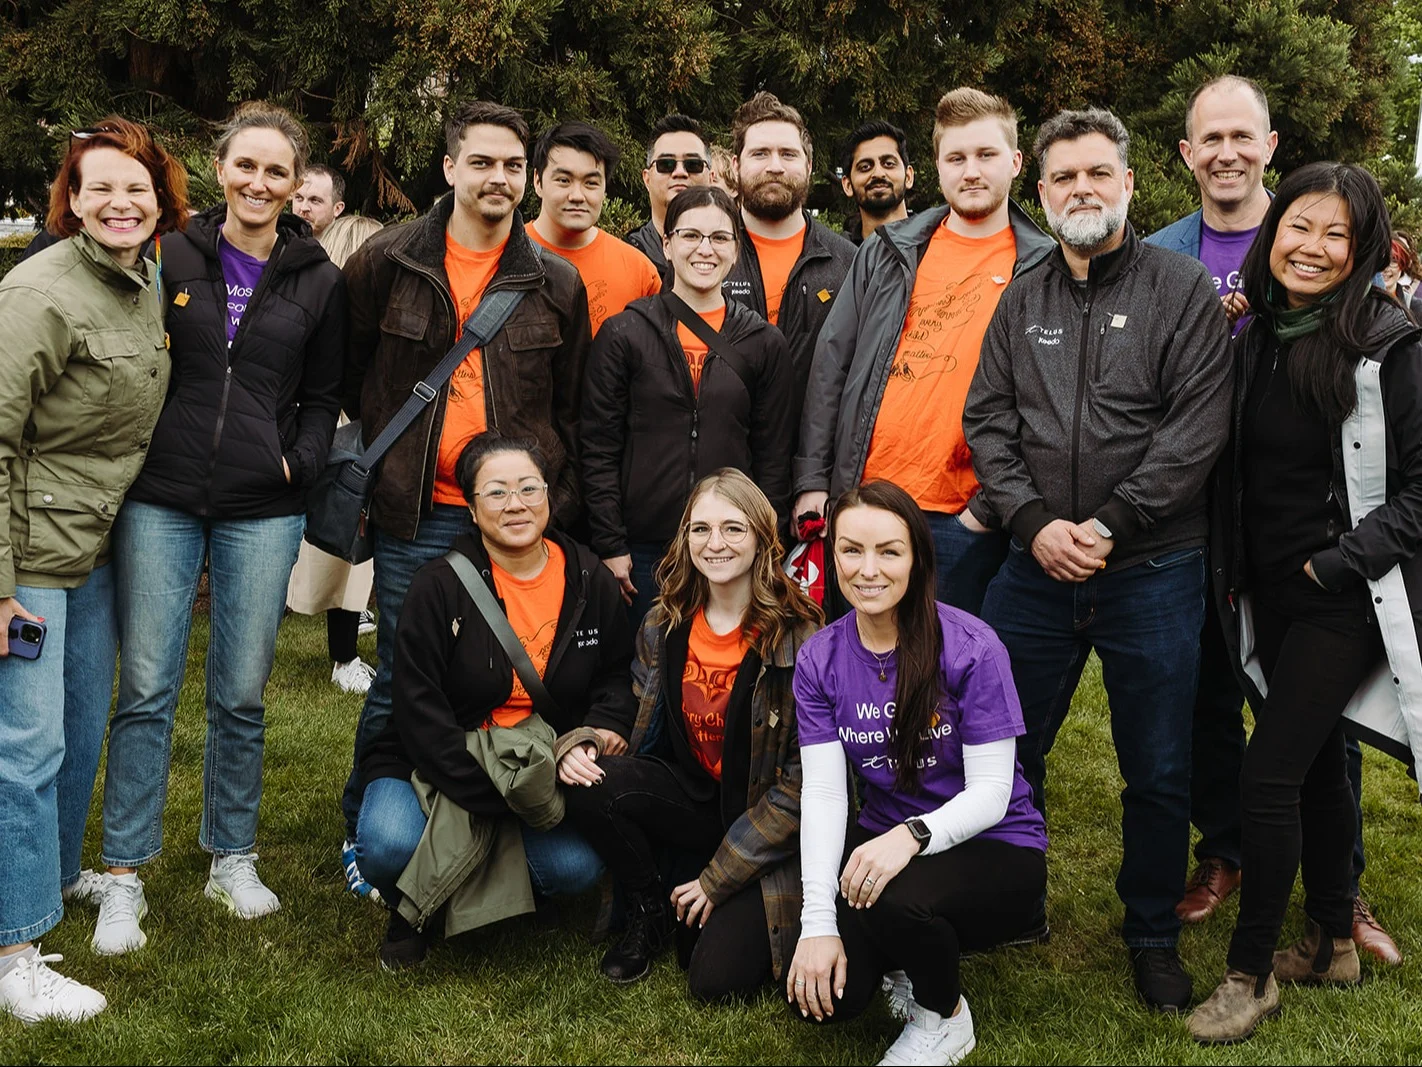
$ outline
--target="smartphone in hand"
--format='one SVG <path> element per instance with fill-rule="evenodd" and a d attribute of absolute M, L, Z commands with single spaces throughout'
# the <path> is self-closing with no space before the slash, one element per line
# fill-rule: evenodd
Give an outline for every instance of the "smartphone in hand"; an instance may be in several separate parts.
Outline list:
<path fill-rule="evenodd" d="M 47 632 L 46 623 L 15 617 L 10 620 L 8 629 L 9 655 L 32 660 L 39 659 Z"/>

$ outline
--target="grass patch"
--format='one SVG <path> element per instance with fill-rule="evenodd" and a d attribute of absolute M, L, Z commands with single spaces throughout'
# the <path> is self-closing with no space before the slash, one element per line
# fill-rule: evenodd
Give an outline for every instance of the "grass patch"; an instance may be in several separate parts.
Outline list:
<path fill-rule="evenodd" d="M 518 919 L 438 947 L 417 975 L 387 976 L 374 964 L 385 913 L 344 893 L 338 851 L 343 829 L 338 805 L 360 701 L 330 685 L 323 620 L 292 616 L 283 625 L 277 668 L 270 685 L 261 872 L 285 905 L 278 915 L 250 924 L 231 919 L 201 896 L 209 858 L 197 847 L 204 717 L 202 666 L 207 636 L 206 617 L 196 619 L 175 737 L 164 855 L 144 871 L 150 908 L 147 949 L 115 960 L 96 957 L 89 947 L 95 912 L 77 907 L 44 941 L 45 951 L 65 953 L 62 971 L 104 991 L 111 1007 L 89 1025 L 24 1027 L 8 1017 L 0 1021 L 0 1063 L 600 1063 L 858 1064 L 875 1062 L 898 1030 L 879 1003 L 852 1025 L 819 1029 L 793 1021 L 773 992 L 744 1005 L 707 1010 L 692 1004 L 673 959 L 663 957 L 648 980 L 630 988 L 613 987 L 596 973 L 601 948 L 586 940 L 593 906 L 586 900 L 566 905 L 562 927 Z M 1364 882 L 1378 913 L 1410 958 L 1397 970 L 1364 962 L 1365 985 L 1351 990 L 1284 990 L 1284 1013 L 1241 1047 L 1206 1051 L 1188 1041 L 1181 1021 L 1149 1014 L 1135 1000 L 1118 931 L 1122 910 L 1112 888 L 1119 857 L 1119 790 L 1098 667 L 1093 661 L 1051 760 L 1050 944 L 969 960 L 963 973 L 980 1040 L 971 1063 L 1416 1063 L 1422 1061 L 1422 815 L 1414 787 L 1395 762 L 1366 751 L 1365 804 L 1369 866 Z M 1220 977 L 1235 911 L 1233 900 L 1212 923 L 1186 931 L 1181 952 L 1203 998 Z M 86 857 L 98 860 L 97 798 Z M 1300 934 L 1302 917 L 1293 909 L 1285 934 Z"/>

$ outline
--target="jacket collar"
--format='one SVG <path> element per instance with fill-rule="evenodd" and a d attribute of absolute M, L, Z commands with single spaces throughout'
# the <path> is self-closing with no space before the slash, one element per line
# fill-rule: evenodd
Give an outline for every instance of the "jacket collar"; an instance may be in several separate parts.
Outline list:
<path fill-rule="evenodd" d="M 152 268 L 148 261 L 141 257 L 139 262 L 143 269 L 122 267 L 103 246 L 86 232 L 82 230 L 71 239 L 74 249 L 94 273 L 109 285 L 129 289 L 146 289 L 152 284 Z"/>
<path fill-rule="evenodd" d="M 268 267 L 276 273 L 291 272 L 328 258 L 305 219 L 284 211 L 277 219 L 277 240 L 267 261 Z M 218 236 L 227 216 L 227 204 L 223 202 L 206 209 L 190 219 L 185 234 L 194 247 L 207 259 L 214 262 L 218 260 Z"/>
<path fill-rule="evenodd" d="M 880 227 L 875 232 L 906 262 L 921 260 L 924 249 L 951 210 L 946 203 Z M 1008 218 L 1016 243 L 1016 261 L 1018 271 L 1025 270 L 1050 254 L 1056 247 L 1056 241 L 1041 230 L 1027 213 L 1014 201 L 1009 201 Z"/>
<path fill-rule="evenodd" d="M 797 262 L 809 259 L 829 257 L 833 254 L 826 235 L 831 232 L 810 215 L 808 211 L 802 208 L 801 213 L 806 224 L 804 232 L 804 241 L 801 254 Z M 744 214 L 737 216 L 737 223 L 742 241 L 744 259 L 744 247 L 752 241 L 751 234 L 744 222 Z"/>
<path fill-rule="evenodd" d="M 439 199 L 427 214 L 417 220 L 386 249 L 387 255 L 422 270 L 444 276 L 447 228 L 454 210 L 454 194 L 452 190 Z M 512 227 L 491 286 L 495 284 L 518 288 L 536 288 L 545 277 L 541 257 L 526 233 L 521 211 L 516 209 L 513 214 Z"/>
<path fill-rule="evenodd" d="M 733 344 L 753 335 L 761 330 L 770 328 L 769 324 L 757 314 L 735 300 L 725 300 L 725 316 L 719 333 Z M 638 314 L 657 330 L 669 338 L 676 335 L 678 321 L 663 298 L 664 293 L 653 297 L 641 298 L 629 304 L 625 310 Z"/>
<path fill-rule="evenodd" d="M 793 668 L 800 648 L 815 631 L 809 626 L 801 626 L 782 638 L 767 661 L 763 661 L 763 667 Z M 642 643 L 649 650 L 653 663 L 659 664 L 664 661 L 668 629 L 663 623 L 652 621 L 650 614 L 642 623 Z"/>
<path fill-rule="evenodd" d="M 1124 238 L 1120 246 L 1109 252 L 1093 256 L 1089 262 L 1088 283 L 1092 286 L 1113 284 L 1135 261 L 1140 253 L 1140 242 L 1128 220 L 1125 224 Z M 1061 248 L 1057 247 L 1050 255 L 1049 260 L 1053 267 L 1069 279 L 1075 281 Z"/>
<path fill-rule="evenodd" d="M 550 524 L 544 535 L 545 539 L 557 544 L 564 554 L 566 586 L 569 590 L 582 590 L 581 572 L 585 569 L 585 561 L 582 557 L 580 547 Z M 457 536 L 451 547 L 467 556 L 481 574 L 487 574 L 491 566 L 490 558 L 481 537 L 476 533 L 464 533 Z"/>

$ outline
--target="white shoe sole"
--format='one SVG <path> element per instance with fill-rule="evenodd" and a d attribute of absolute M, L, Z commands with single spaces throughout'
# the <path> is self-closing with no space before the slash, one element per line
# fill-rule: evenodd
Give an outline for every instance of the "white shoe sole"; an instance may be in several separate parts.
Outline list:
<path fill-rule="evenodd" d="M 97 929 L 91 943 L 91 948 L 96 955 L 103 956 L 118 956 L 142 949 L 146 944 L 148 939 L 145 932 L 139 927 L 136 939 L 115 945 L 101 945 Z M 137 921 L 141 922 L 148 914 L 149 910 L 145 900 L 137 913 Z"/>
<path fill-rule="evenodd" d="M 210 877 L 205 886 L 204 894 L 208 899 L 221 904 L 229 910 L 232 914 L 241 919 L 250 920 L 261 918 L 279 911 L 281 907 L 280 900 L 275 898 L 275 904 L 267 909 L 254 912 L 245 912 L 239 909 L 232 897 Z"/>

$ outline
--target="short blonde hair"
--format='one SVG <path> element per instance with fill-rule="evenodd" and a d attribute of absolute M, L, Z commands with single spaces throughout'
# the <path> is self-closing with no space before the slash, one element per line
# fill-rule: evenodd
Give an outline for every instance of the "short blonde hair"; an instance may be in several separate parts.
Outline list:
<path fill-rule="evenodd" d="M 949 128 L 962 126 L 984 118 L 997 118 L 1001 123 L 1010 150 L 1015 152 L 1018 148 L 1017 116 L 1015 110 L 1004 98 L 969 87 L 961 87 L 943 94 L 936 107 L 933 135 L 933 149 L 936 157 L 943 133 Z"/>
<path fill-rule="evenodd" d="M 383 228 L 382 223 L 370 217 L 357 215 L 344 215 L 332 221 L 318 238 L 328 257 L 338 267 L 343 267 L 348 259 L 368 238 Z"/>

